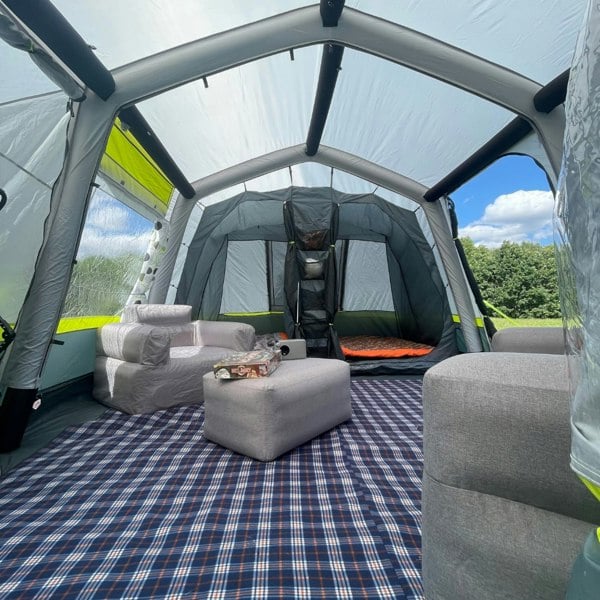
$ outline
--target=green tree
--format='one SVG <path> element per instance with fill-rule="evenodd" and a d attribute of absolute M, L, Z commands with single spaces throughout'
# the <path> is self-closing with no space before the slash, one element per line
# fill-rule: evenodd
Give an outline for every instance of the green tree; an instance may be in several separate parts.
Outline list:
<path fill-rule="evenodd" d="M 498 248 L 493 249 L 475 245 L 469 238 L 462 240 L 467 258 L 477 280 L 484 298 L 504 312 L 515 318 L 555 318 L 560 317 L 557 271 L 553 246 L 542 246 L 531 242 L 515 243 L 506 241 Z"/>
<path fill-rule="evenodd" d="M 140 270 L 142 259 L 137 255 L 128 254 L 112 258 L 100 256 L 91 256 L 78 261 L 73 270 L 70 286 L 63 311 L 63 316 L 115 315 L 122 309 L 132 289 Z"/>

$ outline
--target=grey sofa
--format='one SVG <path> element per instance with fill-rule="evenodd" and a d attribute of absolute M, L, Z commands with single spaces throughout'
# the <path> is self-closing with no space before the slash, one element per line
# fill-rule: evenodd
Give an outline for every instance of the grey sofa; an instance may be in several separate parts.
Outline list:
<path fill-rule="evenodd" d="M 119 323 L 106 325 L 98 331 L 93 393 L 95 399 L 109 406 L 131 414 L 145 413 L 178 405 L 203 403 L 202 376 L 211 370 L 217 361 L 235 351 L 247 351 L 253 349 L 255 342 L 255 332 L 252 326 L 240 323 L 191 320 L 191 305 L 153 305 L 127 305 Z"/>
<path fill-rule="evenodd" d="M 563 599 L 571 566 L 587 535 L 600 520 L 600 506 L 570 469 L 569 384 L 566 355 L 562 354 L 505 352 L 457 355 L 440 363 L 428 371 L 424 379 L 424 393 L 423 574 L 425 592 L 427 600 L 544 600 Z M 505 333 L 491 347 L 514 351 L 524 347 L 558 352 L 556 332 Z"/>

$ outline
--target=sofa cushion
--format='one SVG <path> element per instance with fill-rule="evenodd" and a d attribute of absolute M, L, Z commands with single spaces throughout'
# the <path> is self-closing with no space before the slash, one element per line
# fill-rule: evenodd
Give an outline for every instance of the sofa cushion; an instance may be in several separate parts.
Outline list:
<path fill-rule="evenodd" d="M 195 328 L 191 321 L 191 315 L 192 307 L 187 305 L 132 304 L 125 307 L 122 314 L 121 322 L 136 322 L 159 326 L 165 330 L 169 334 L 171 341 L 171 346 L 190 346 L 195 344 Z"/>
<path fill-rule="evenodd" d="M 97 357 L 96 362 L 93 395 L 95 399 L 109 406 L 130 414 L 148 413 L 178 405 L 203 403 L 203 396 L 202 376 L 212 369 L 213 364 L 231 352 L 230 348 L 206 347 L 177 347 L 170 350 L 171 359 L 168 363 L 157 366 L 142 365 L 105 357 Z"/>
<path fill-rule="evenodd" d="M 244 323 L 219 321 L 198 320 L 194 322 L 195 330 L 195 344 L 203 346 L 225 346 L 235 351 L 249 351 L 253 349 L 255 344 L 255 331 L 252 326 Z"/>

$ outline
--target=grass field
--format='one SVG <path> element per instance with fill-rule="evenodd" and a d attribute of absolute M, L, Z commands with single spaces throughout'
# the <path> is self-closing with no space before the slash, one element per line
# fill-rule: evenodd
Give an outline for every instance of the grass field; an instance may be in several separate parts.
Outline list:
<path fill-rule="evenodd" d="M 509 327 L 563 327 L 562 319 L 512 319 L 510 320 L 502 318 L 492 318 L 493 322 L 497 329 L 503 329 Z"/>

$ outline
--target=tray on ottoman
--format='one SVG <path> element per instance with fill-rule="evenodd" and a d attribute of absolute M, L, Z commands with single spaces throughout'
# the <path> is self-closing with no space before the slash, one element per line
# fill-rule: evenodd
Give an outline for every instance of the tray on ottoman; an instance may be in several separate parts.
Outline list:
<path fill-rule="evenodd" d="M 302 360 L 283 361 L 269 377 L 232 380 L 216 379 L 211 372 L 203 377 L 205 404 L 204 436 L 208 439 L 237 452 L 262 461 L 269 461 L 339 424 L 352 416 L 350 385 L 350 369 L 348 364 L 340 360 L 310 358 Z"/>

